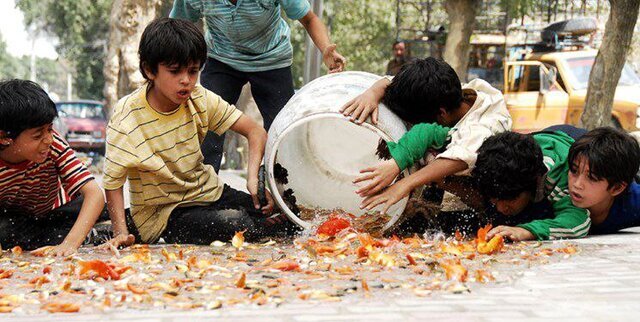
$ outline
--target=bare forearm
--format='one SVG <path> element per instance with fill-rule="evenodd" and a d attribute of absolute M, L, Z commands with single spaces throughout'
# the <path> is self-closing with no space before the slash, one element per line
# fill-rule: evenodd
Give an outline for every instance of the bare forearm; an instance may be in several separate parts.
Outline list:
<path fill-rule="evenodd" d="M 128 230 L 126 225 L 126 221 L 124 205 L 124 200 L 123 191 L 122 187 L 115 190 L 106 190 L 107 206 L 111 220 L 112 224 L 112 229 L 115 236 L 122 234 L 128 234 Z"/>
<path fill-rule="evenodd" d="M 254 128 L 247 136 L 249 148 L 249 156 L 247 174 L 249 179 L 257 178 L 260 165 L 261 165 L 264 152 L 265 146 L 267 139 L 267 134 L 265 130 L 259 127 Z"/>
<path fill-rule="evenodd" d="M 378 102 L 380 102 L 384 96 L 387 87 L 389 86 L 390 82 L 388 79 L 383 77 L 383 78 L 377 81 L 368 89 L 366 90 L 368 91 L 374 95 Z"/>
<path fill-rule="evenodd" d="M 75 223 L 63 242 L 76 248 L 82 245 L 88 233 L 94 225 L 104 207 L 105 200 L 101 190 L 97 183 L 93 180 L 84 185 L 81 189 L 81 192 L 84 198 L 79 215 Z"/>
<path fill-rule="evenodd" d="M 323 22 L 313 12 L 309 12 L 309 14 L 301 19 L 300 20 L 301 23 L 307 31 L 310 37 L 318 49 L 323 53 L 326 48 L 330 45 L 330 41 L 327 30 Z"/>
<path fill-rule="evenodd" d="M 418 171 L 412 174 L 404 180 L 408 180 L 407 182 L 410 186 L 412 190 L 424 185 L 432 183 L 441 183 L 444 178 L 448 176 L 453 175 L 468 168 L 468 166 L 466 162 L 458 160 L 446 159 L 436 159 Z"/>

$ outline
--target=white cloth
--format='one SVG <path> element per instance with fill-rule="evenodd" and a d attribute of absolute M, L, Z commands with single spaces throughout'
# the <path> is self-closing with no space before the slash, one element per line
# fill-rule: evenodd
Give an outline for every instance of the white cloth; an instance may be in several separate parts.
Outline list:
<path fill-rule="evenodd" d="M 444 152 L 438 155 L 437 158 L 444 158 L 465 161 L 468 165 L 468 169 L 456 174 L 459 175 L 468 175 L 475 164 L 477 157 L 477 150 L 487 138 L 495 134 L 511 130 L 512 124 L 512 120 L 507 108 L 502 93 L 483 80 L 479 79 L 475 79 L 463 86 L 463 91 L 468 90 L 472 90 L 476 92 L 477 96 L 474 104 L 460 121 L 450 130 L 449 135 L 451 139 Z"/>

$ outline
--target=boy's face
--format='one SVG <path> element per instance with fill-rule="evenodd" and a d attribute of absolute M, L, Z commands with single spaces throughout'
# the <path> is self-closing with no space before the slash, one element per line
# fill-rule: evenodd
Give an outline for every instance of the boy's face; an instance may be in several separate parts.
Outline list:
<path fill-rule="evenodd" d="M 3 145 L 7 146 L 5 149 L 1 150 L 2 158 L 9 163 L 19 163 L 25 161 L 30 161 L 38 163 L 44 162 L 49 155 L 50 147 L 53 142 L 53 125 L 51 123 L 38 127 L 25 130 L 15 139 L 9 139 L 3 136 L 0 139 Z"/>
<path fill-rule="evenodd" d="M 506 216 L 514 216 L 518 214 L 524 210 L 529 204 L 533 198 L 530 192 L 525 191 L 519 194 L 516 198 L 509 200 L 493 198 L 490 199 L 490 202 L 495 205 L 496 209 L 502 214 Z"/>
<path fill-rule="evenodd" d="M 583 157 L 578 157 L 576 160 L 575 172 L 570 170 L 568 175 L 569 191 L 572 202 L 575 206 L 586 209 L 609 202 L 619 194 L 626 188 L 627 184 L 617 184 L 610 188 L 608 180 L 602 179 L 597 179 L 590 176 L 588 161 Z"/>
<path fill-rule="evenodd" d="M 149 79 L 153 81 L 154 90 L 157 90 L 162 97 L 160 99 L 169 101 L 177 106 L 187 101 L 197 82 L 200 66 L 199 62 L 194 62 L 185 67 L 181 67 L 177 64 L 171 65 L 159 64 L 158 69 L 156 74 L 152 74 L 149 70 L 147 73 Z"/>

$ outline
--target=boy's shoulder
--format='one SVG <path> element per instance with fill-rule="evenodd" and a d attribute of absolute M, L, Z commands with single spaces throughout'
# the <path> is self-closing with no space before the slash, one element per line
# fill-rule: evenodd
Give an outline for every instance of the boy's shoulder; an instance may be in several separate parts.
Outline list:
<path fill-rule="evenodd" d="M 108 124 L 108 128 L 117 132 L 127 132 L 137 126 L 136 115 L 144 110 L 147 104 L 145 94 L 147 85 L 143 85 L 131 93 L 119 99 L 113 108 L 113 112 Z"/>
<path fill-rule="evenodd" d="M 533 138 L 540 147 L 542 151 L 543 156 L 547 158 L 551 158 L 557 161 L 562 160 L 566 161 L 568 155 L 569 149 L 575 140 L 565 133 L 561 131 L 556 131 L 554 132 L 542 132 L 533 134 Z"/>
<path fill-rule="evenodd" d="M 472 80 L 465 84 L 462 84 L 462 90 L 470 89 L 475 91 L 481 93 L 492 96 L 496 95 L 500 97 L 504 97 L 503 96 L 502 92 L 494 87 L 486 81 L 478 78 Z"/>

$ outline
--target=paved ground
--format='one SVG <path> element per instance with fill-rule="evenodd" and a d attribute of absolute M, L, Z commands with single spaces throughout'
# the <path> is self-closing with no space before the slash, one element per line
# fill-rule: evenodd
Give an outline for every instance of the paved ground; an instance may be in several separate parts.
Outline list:
<path fill-rule="evenodd" d="M 187 312 L 143 312 L 111 313 L 100 315 L 42 315 L 25 317 L 15 316 L 2 316 L 2 321 L 122 321 L 129 320 L 141 322 L 207 321 L 214 318 L 218 321 L 246 320 L 257 321 L 295 321 L 300 322 L 323 321 L 423 321 L 429 319 L 458 321 L 462 320 L 495 321 L 518 319 L 546 321 L 550 319 L 607 321 L 618 320 L 637 320 L 640 315 L 640 230 L 636 227 L 623 234 L 588 238 L 577 242 L 581 251 L 558 262 L 523 270 L 513 281 L 499 285 L 475 286 L 470 293 L 455 294 L 439 293 L 433 296 L 401 298 L 390 295 L 385 298 L 364 299 L 322 304 L 306 303 L 283 304 L 279 307 L 237 306 L 211 311 Z"/>
<path fill-rule="evenodd" d="M 279 306 L 253 306 L 241 305 L 210 311 L 176 311 L 116 312 L 97 315 L 77 315 L 43 314 L 35 316 L 2 316 L 2 321 L 123 321 L 128 320 L 142 322 L 210 321 L 213 317 L 217 321 L 249 320 L 254 321 L 290 321 L 294 322 L 319 321 L 423 321 L 429 319 L 458 321 L 463 320 L 483 321 L 526 320 L 547 321 L 552 318 L 567 321 L 590 320 L 594 321 L 635 320 L 640 319 L 640 228 L 635 228 L 616 235 L 598 236 L 570 242 L 578 245 L 580 252 L 553 263 L 526 268 L 518 267 L 512 278 L 500 284 L 476 285 L 468 292 L 457 294 L 439 292 L 423 297 L 389 293 L 384 296 L 373 296 L 369 299 L 354 297 L 340 302 L 324 303 L 305 302 L 285 303 Z M 232 184 L 241 189 L 242 181 L 230 174 Z"/>

